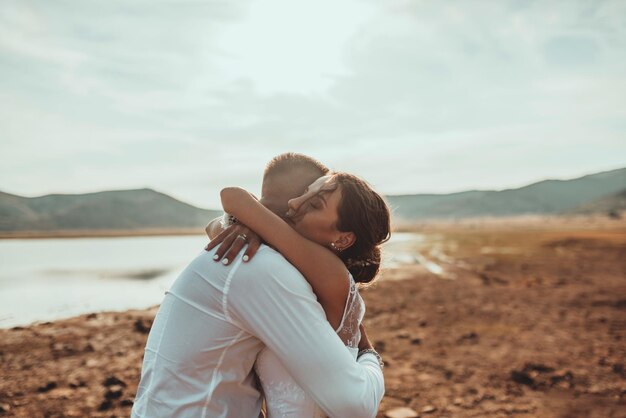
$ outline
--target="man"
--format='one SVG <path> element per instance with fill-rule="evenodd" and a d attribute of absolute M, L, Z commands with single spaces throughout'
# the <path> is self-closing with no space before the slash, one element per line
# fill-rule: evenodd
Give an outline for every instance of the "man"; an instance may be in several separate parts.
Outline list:
<path fill-rule="evenodd" d="M 314 399 L 325 412 L 334 417 L 374 417 L 384 391 L 382 371 L 375 354 L 367 353 L 355 361 L 327 321 L 323 310 L 303 276 L 277 252 L 262 244 L 255 257 L 244 263 L 242 258 L 233 258 L 227 265 L 214 262 L 215 250 L 202 253 L 183 271 L 166 296 L 157 314 L 146 345 L 142 373 L 131 417 L 256 417 L 260 414 L 261 397 L 256 385 L 253 367 L 257 355 L 266 345 L 278 356 L 293 377 Z M 287 200 L 300 195 L 309 184 L 327 171 L 322 165 L 307 157 L 296 154 L 286 154 L 273 159 L 264 175 L 262 202 L 280 214 L 285 214 Z M 360 348 L 372 348 L 366 337 Z"/>
<path fill-rule="evenodd" d="M 318 161 L 305 155 L 293 153 L 284 153 L 273 158 L 267 165 L 265 169 L 262 184 L 262 196 L 260 200 L 263 205 L 282 218 L 288 210 L 288 202 L 291 198 L 300 196 L 306 188 L 318 178 L 329 173 L 328 168 Z M 249 229 L 242 225 L 230 229 L 226 235 L 216 253 L 215 259 L 227 264 L 240 252 L 246 242 L 237 238 L 242 234 L 246 235 L 250 233 Z M 212 239 L 223 231 L 224 223 L 229 220 L 220 217 L 211 221 L 206 228 L 207 235 Z M 243 260 L 246 261 L 254 256 L 261 243 L 260 239 L 254 234 L 250 234 Z M 225 260 L 221 257 L 226 255 Z"/>

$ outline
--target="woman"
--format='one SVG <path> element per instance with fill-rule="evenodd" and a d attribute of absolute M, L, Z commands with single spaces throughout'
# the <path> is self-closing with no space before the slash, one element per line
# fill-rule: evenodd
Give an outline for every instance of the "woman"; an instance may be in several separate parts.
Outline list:
<path fill-rule="evenodd" d="M 390 219 L 389 210 L 383 199 L 362 180 L 345 172 L 318 178 L 301 197 L 290 200 L 286 221 L 273 213 L 257 201 L 251 194 L 240 188 L 226 188 L 220 193 L 224 210 L 259 235 L 266 242 L 275 248 L 300 271 L 311 285 L 330 323 L 356 359 L 361 335 L 359 328 L 364 312 L 364 305 L 355 283 L 370 283 L 379 271 L 381 258 L 379 246 L 390 237 Z M 257 358 L 256 369 L 264 390 L 269 417 L 284 416 L 296 417 L 325 415 L 293 380 L 273 353 L 266 349 Z"/>

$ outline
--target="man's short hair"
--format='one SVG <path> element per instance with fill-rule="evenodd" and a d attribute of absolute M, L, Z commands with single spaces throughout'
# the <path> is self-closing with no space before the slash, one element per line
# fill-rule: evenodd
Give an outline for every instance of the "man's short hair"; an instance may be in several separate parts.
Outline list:
<path fill-rule="evenodd" d="M 313 158 L 303 154 L 288 152 L 279 155 L 273 158 L 267 165 L 264 172 L 263 180 L 271 176 L 287 173 L 295 169 L 309 169 L 318 171 L 321 176 L 326 174 L 330 171 L 324 164 Z"/>

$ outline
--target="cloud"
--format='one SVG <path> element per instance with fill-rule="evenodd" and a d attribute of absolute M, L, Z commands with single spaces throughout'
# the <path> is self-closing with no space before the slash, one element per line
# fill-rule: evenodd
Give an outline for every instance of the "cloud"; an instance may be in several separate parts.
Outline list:
<path fill-rule="evenodd" d="M 288 149 L 312 154 L 336 168 L 360 173 L 383 191 L 393 193 L 500 187 L 553 175 L 570 176 L 623 165 L 626 82 L 626 6 L 622 1 L 490 2 L 318 2 L 298 6 L 282 0 L 266 2 L 27 2 L 0 3 L 0 149 L 6 161 L 0 169 L 0 188 L 25 194 L 124 187 L 153 187 L 199 203 L 226 183 L 258 189 L 259 176 L 267 159 Z"/>

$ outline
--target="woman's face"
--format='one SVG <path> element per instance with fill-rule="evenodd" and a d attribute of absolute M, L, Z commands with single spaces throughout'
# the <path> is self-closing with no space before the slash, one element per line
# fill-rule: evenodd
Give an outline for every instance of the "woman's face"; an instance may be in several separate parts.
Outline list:
<path fill-rule="evenodd" d="M 337 228 L 338 216 L 338 208 L 341 198 L 341 190 L 335 182 L 332 176 L 325 176 L 318 179 L 310 185 L 300 197 L 289 200 L 287 216 L 295 230 L 305 237 L 321 245 L 328 246 L 337 240 L 340 233 Z"/>

